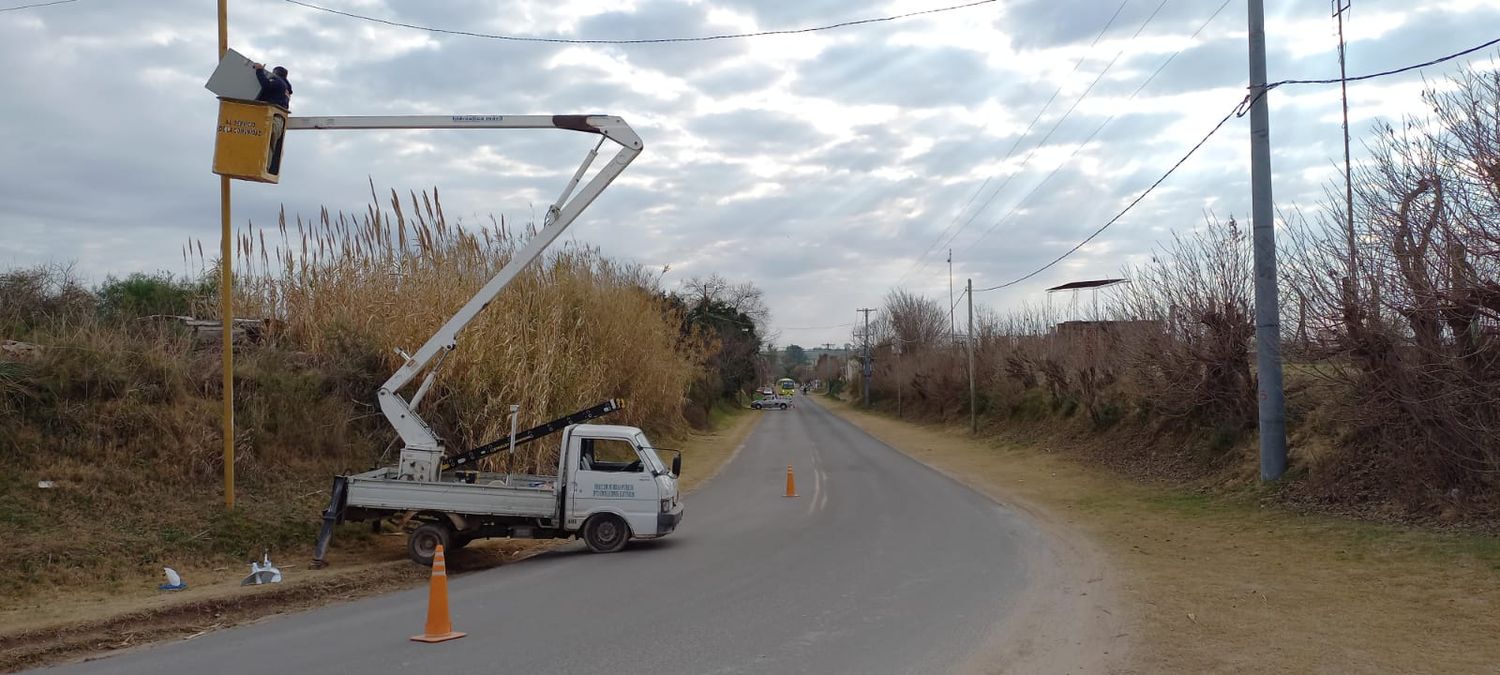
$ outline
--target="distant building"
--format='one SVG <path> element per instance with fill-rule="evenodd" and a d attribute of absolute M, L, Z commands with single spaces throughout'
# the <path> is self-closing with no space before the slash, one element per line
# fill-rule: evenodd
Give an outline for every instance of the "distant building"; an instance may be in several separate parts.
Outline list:
<path fill-rule="evenodd" d="M 1158 320 L 1107 320 L 1105 321 L 1067 321 L 1057 324 L 1054 329 L 1054 334 L 1060 337 L 1116 337 L 1126 334 L 1161 330 L 1162 322 Z"/>

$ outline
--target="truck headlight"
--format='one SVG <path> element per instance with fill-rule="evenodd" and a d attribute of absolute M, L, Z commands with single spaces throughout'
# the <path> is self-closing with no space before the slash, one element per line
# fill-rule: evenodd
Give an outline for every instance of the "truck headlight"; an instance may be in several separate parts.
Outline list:
<path fill-rule="evenodd" d="M 664 514 L 670 512 L 672 506 L 673 500 L 669 498 L 665 499 L 660 499 L 660 512 Z"/>

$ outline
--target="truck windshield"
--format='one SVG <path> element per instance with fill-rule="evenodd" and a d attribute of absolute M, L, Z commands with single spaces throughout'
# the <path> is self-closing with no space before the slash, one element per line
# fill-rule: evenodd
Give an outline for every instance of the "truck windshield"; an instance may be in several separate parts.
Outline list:
<path fill-rule="evenodd" d="M 665 473 L 669 470 L 656 453 L 649 440 L 642 434 L 637 434 L 634 439 L 646 464 L 656 473 Z"/>

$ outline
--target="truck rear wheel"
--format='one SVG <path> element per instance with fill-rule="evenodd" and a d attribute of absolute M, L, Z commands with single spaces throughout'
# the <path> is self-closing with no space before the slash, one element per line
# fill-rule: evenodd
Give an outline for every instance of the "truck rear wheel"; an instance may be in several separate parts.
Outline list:
<path fill-rule="evenodd" d="M 436 522 L 423 524 L 411 533 L 408 538 L 408 553 L 411 560 L 423 566 L 432 566 L 437 546 L 441 544 L 446 552 L 454 550 L 451 528 L 445 523 Z"/>
<path fill-rule="evenodd" d="M 585 542 L 591 551 L 597 553 L 610 553 L 620 551 L 630 539 L 630 533 L 628 525 L 619 517 L 611 514 L 601 514 L 593 517 L 586 523 L 583 534 Z"/>

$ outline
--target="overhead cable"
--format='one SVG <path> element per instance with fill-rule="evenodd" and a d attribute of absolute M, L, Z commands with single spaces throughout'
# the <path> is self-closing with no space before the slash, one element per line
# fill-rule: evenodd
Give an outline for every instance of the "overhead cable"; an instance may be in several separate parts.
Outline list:
<path fill-rule="evenodd" d="M 0 12 L 7 12 L 38 8 L 77 2 L 77 0 L 51 0 L 53 1 L 28 4 L 16 6 L 0 8 Z"/>
<path fill-rule="evenodd" d="M 969 198 L 962 208 L 955 212 L 952 222 L 929 245 L 897 282 L 898 286 L 912 274 L 925 268 L 925 260 L 933 251 L 939 248 L 938 244 L 946 239 L 951 231 L 958 225 L 958 221 L 994 178 L 993 174 L 986 177 L 982 183 Z M 1066 85 L 1063 83 L 1058 86 L 1006 152 L 1000 164 L 1007 162 L 1021 143 L 1047 111 Z M 1123 0 L 1089 45 L 1088 49 L 1092 49 L 1109 30 L 1131 0 Z M 1087 51 L 1078 58 L 1066 79 L 1078 71 L 1089 55 Z M 976 211 L 962 226 L 967 227 L 979 211 Z M 1004 183 L 996 190 L 996 194 L 1005 187 Z M 1006 183 L 1010 180 L 1007 176 Z"/>
<path fill-rule="evenodd" d="M 1075 146 L 1073 151 L 1018 201 L 999 219 L 970 244 L 971 247 L 977 245 L 1013 216 L 1026 204 L 1084 149 L 1112 122 L 1118 117 L 1120 113 L 1113 113 L 1099 125 L 1081 142 Z M 1132 101 L 1183 51 L 1179 50 L 1163 61 L 1152 74 L 1145 79 L 1125 100 Z M 1219 7 L 1188 39 L 1193 39 L 1213 21 L 1232 0 L 1226 0 Z"/>
<path fill-rule="evenodd" d="M 1168 178 L 1231 119 L 1246 114 L 1252 104 L 1274 88 L 1287 85 L 1322 84 L 1338 84 L 1340 79 L 1304 80 L 1289 79 L 1268 83 L 1252 95 L 1248 95 L 1168 170 L 1113 217 L 1081 241 L 1059 256 L 1030 272 L 1007 282 L 986 288 L 974 289 L 975 293 L 992 291 L 1010 287 L 1037 275 L 1069 257 L 1117 222 Z M 1480 45 L 1417 64 L 1389 70 L 1348 78 L 1348 81 L 1362 81 L 1395 75 L 1446 62 L 1500 43 L 1500 37 Z"/>
<path fill-rule="evenodd" d="M 957 305 L 961 303 L 966 295 L 969 293 L 969 289 L 965 288 L 959 295 L 957 299 L 953 303 L 950 307 L 950 312 L 956 309 Z"/>
<path fill-rule="evenodd" d="M 1042 266 L 1018 278 L 995 286 L 974 290 L 975 293 L 986 292 L 1006 288 L 1031 278 L 1050 268 L 1070 256 L 1118 221 L 1168 178 L 1230 120 L 1248 110 L 1252 99 L 1248 96 L 1219 121 L 1216 125 L 1170 168 L 1151 185 L 1102 226 L 1064 253 Z"/>
<path fill-rule="evenodd" d="M 518 42 L 582 45 L 638 45 L 718 41 L 768 36 L 803 34 L 899 20 L 920 16 L 960 10 L 995 3 L 1000 0 L 976 0 L 966 3 L 899 14 L 839 22 L 832 24 L 800 28 L 694 36 L 629 39 L 597 39 L 561 38 L 485 33 L 464 30 L 440 28 L 369 16 L 322 6 L 300 0 L 283 0 L 291 4 L 336 15 L 389 26 L 450 35 L 496 40 Z"/>
<path fill-rule="evenodd" d="M 1447 55 L 1421 63 L 1384 71 L 1342 79 L 1338 78 L 1318 79 L 1292 79 L 1276 81 L 1265 85 L 1265 89 L 1269 90 L 1285 85 L 1326 84 L 1338 84 L 1344 81 L 1353 82 L 1374 79 L 1399 74 L 1439 64 L 1500 44 L 1500 37 L 1474 47 Z"/>
<path fill-rule="evenodd" d="M 971 215 L 969 221 L 949 238 L 945 245 L 951 245 L 975 219 L 981 213 L 986 209 L 1014 177 L 1022 173 L 1036 154 L 1070 117 L 1125 53 L 1126 49 L 1122 48 L 1096 76 L 1063 114 L 1053 124 L 1044 136 L 1031 148 L 1023 159 L 1019 168 L 1008 176 L 1002 185 L 993 192 L 983 205 Z M 1168 1 L 1162 0 L 1129 39 L 1136 39 L 1154 19 Z"/>
<path fill-rule="evenodd" d="M 847 322 L 845 323 L 823 326 L 784 327 L 774 329 L 779 331 L 800 330 L 822 330 L 852 326 L 853 322 Z"/>

